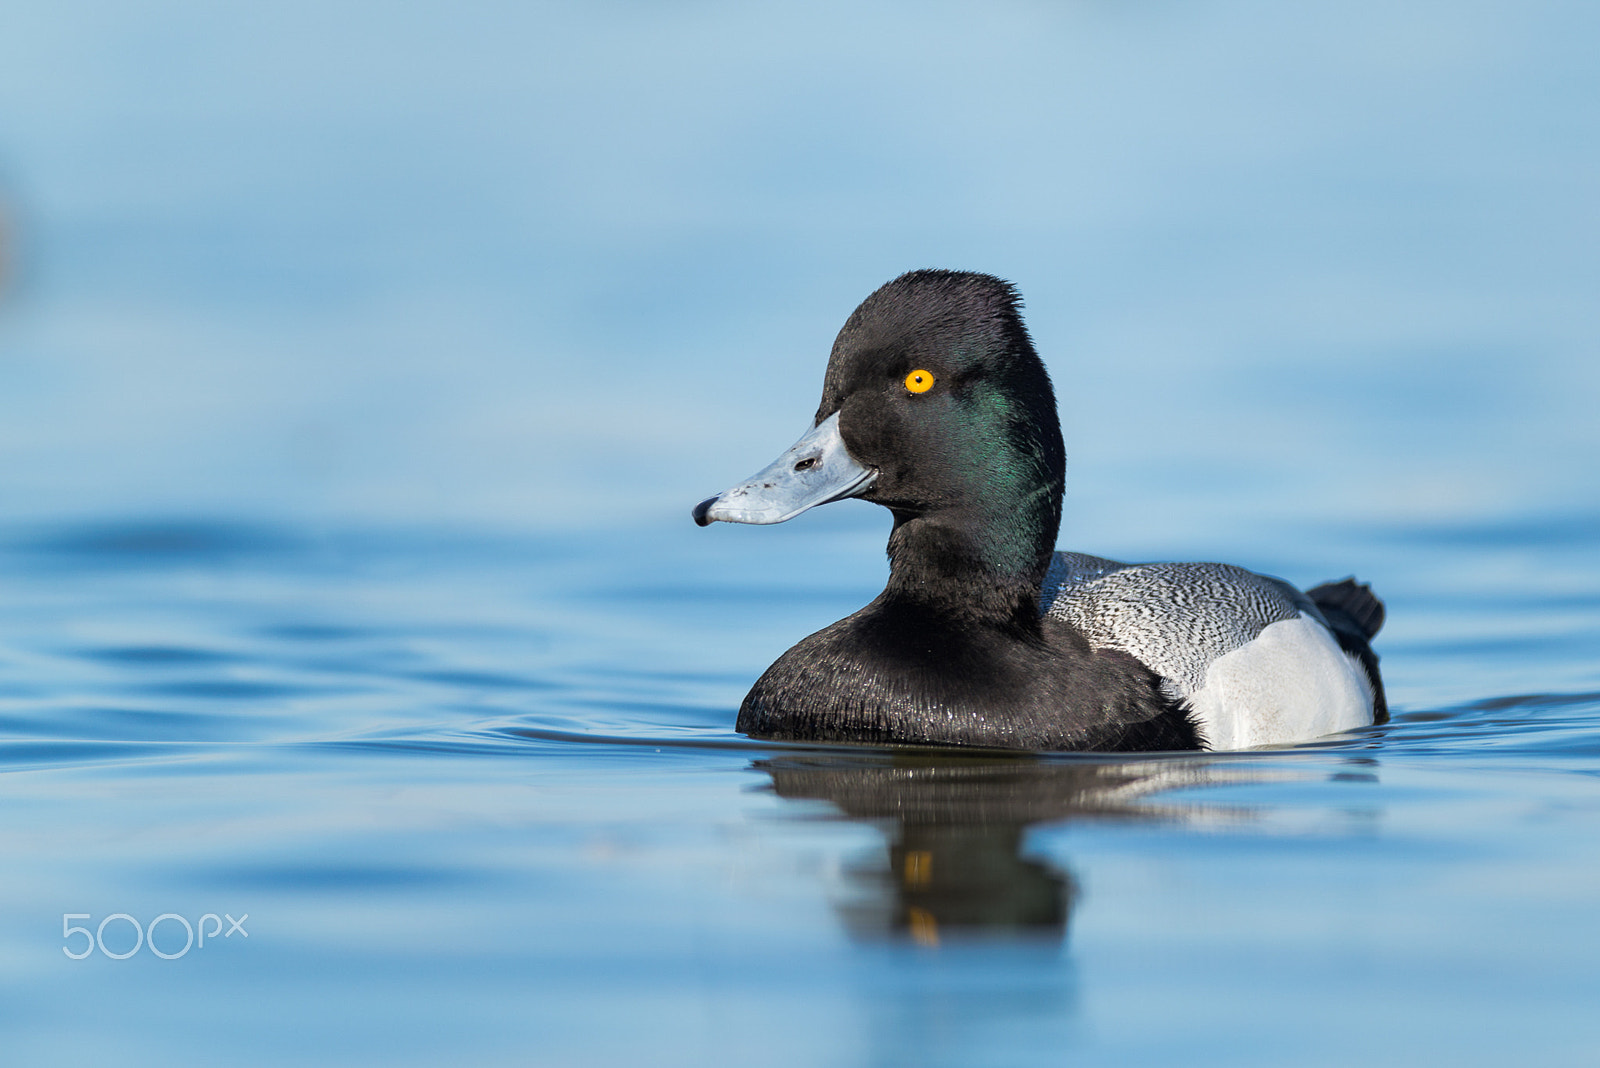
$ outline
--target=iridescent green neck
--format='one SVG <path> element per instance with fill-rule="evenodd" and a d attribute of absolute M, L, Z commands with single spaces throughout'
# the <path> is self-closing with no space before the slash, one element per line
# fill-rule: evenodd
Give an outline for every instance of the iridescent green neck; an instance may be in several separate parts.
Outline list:
<path fill-rule="evenodd" d="M 1020 597 L 1033 605 L 1052 554 L 1059 526 L 1064 463 L 1052 397 L 1046 396 L 1047 412 L 992 388 L 967 399 L 966 418 L 958 422 L 949 440 L 950 492 L 946 498 L 918 510 L 895 510 L 896 523 L 888 544 L 892 573 L 886 593 L 954 606 L 986 606 L 1009 616 Z"/>

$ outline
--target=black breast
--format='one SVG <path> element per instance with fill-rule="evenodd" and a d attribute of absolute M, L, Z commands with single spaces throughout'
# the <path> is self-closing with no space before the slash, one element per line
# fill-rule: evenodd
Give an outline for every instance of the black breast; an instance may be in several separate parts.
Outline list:
<path fill-rule="evenodd" d="M 1109 650 L 1092 651 L 1079 633 L 1063 623 L 1046 619 L 1033 633 L 1019 633 L 1004 624 L 925 613 L 883 599 L 801 642 L 778 660 L 757 682 L 742 704 L 736 729 L 755 737 L 793 740 L 933 744 L 1039 750 L 1167 750 L 1200 748 L 1199 735 L 1183 711 L 1162 694 L 1158 677 L 1130 656 Z"/>

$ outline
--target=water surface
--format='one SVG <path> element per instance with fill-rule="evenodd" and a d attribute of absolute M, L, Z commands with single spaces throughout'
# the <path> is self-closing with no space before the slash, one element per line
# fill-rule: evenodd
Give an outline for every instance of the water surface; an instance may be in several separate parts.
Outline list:
<path fill-rule="evenodd" d="M 612 535 L 537 539 L 408 531 L 314 532 L 188 522 L 14 530 L 0 559 L 6 875 L 0 937 L 8 1044 L 26 1063 L 315 1060 L 332 1063 L 693 1063 L 750 1050 L 775 1063 L 1014 1063 L 1023 1058 L 1233 1064 L 1448 1056 L 1462 1063 L 1582 1063 L 1598 1047 L 1595 894 L 1600 891 L 1600 683 L 1575 653 L 1600 638 L 1600 598 L 1553 592 L 1511 605 L 1492 587 L 1391 602 L 1392 724 L 1286 751 L 1128 758 L 983 757 L 761 745 L 731 733 L 731 716 L 751 677 L 807 623 L 843 614 L 871 594 L 881 531 L 863 514 L 815 535 L 707 542 L 685 521 L 643 545 Z M 128 921 L 112 922 L 87 960 L 63 954 L 62 914 L 244 917 L 244 930 L 169 960 L 138 950 Z M 1426 678 L 1493 678 L 1533 662 L 1563 685 L 1464 701 L 1430 698 Z M 1471 559 L 1528 549 L 1504 531 L 1487 544 L 1395 534 L 1391 551 Z M 169 918 L 155 946 L 176 955 L 185 932 Z M 1570 561 L 1595 559 L 1593 539 L 1574 541 Z M 1448 641 L 1426 634 L 1439 618 L 1455 621 Z"/>

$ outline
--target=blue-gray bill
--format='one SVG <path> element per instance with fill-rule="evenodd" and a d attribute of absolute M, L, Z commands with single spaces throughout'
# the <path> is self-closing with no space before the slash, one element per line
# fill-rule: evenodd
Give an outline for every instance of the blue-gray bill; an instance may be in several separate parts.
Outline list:
<path fill-rule="evenodd" d="M 857 495 L 871 487 L 877 472 L 862 466 L 851 457 L 839 433 L 837 411 L 812 429 L 770 465 L 750 479 L 698 504 L 693 511 L 694 521 L 702 527 L 716 521 L 756 524 L 774 524 L 786 521 L 815 506 Z"/>

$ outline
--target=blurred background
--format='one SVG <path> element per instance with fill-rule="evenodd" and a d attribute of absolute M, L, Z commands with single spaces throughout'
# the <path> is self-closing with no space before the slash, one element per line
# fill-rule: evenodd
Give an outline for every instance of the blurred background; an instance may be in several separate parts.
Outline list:
<path fill-rule="evenodd" d="M 1016 281 L 1060 395 L 1070 460 L 1065 544 L 1122 555 L 1226 546 L 1230 530 L 1282 535 L 1302 525 L 1589 523 L 1600 499 L 1600 112 L 1599 7 L 1577 3 L 1173 2 L 741 4 L 285 3 L 266 5 L 67 0 L 0 11 L 0 517 L 15 522 L 186 515 L 315 524 L 445 524 L 517 529 L 686 524 L 689 505 L 763 465 L 809 424 L 832 336 L 862 296 L 907 268 L 940 266 L 988 271 Z"/>
<path fill-rule="evenodd" d="M 1600 4 L 1575 0 L 660 3 L 54 1 L 0 4 L 0 812 L 0 1057 L 8 1064 L 679 1064 L 1172 1065 L 1596 1064 L 1600 1040 L 1600 463 Z M 810 425 L 833 336 L 859 300 L 890 277 L 926 265 L 989 271 L 1017 282 L 1061 403 L 1069 463 L 1062 545 L 1125 559 L 1225 559 L 1306 585 L 1355 572 L 1390 606 L 1378 641 L 1393 724 L 1278 752 L 991 768 L 865 753 L 856 761 L 748 746 L 732 729 L 750 681 L 798 639 L 854 610 L 882 588 L 887 513 L 849 501 L 776 528 L 691 525 L 692 504 L 761 468 Z M 177 960 L 63 957 L 64 915 L 147 921 L 248 912 L 253 934 Z M 1047 937 L 927 943 L 927 918 Z"/>

